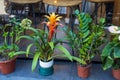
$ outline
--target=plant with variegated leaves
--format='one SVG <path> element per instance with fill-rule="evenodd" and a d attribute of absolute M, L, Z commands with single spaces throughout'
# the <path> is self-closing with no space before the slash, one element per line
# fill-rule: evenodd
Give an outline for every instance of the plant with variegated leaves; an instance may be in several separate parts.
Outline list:
<path fill-rule="evenodd" d="M 116 70 L 119 69 L 120 69 L 120 28 L 117 26 L 110 26 L 109 25 L 108 30 L 110 33 L 109 33 L 111 37 L 109 41 L 108 39 L 108 42 L 104 48 L 101 55 L 102 65 L 104 70 L 105 70 L 112 67 L 112 68 Z"/>

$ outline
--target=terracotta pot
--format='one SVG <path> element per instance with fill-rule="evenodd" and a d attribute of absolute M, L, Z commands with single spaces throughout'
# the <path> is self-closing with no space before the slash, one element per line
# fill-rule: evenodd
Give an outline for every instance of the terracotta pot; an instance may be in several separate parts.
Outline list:
<path fill-rule="evenodd" d="M 90 69 L 91 65 L 89 65 L 85 67 L 83 67 L 79 64 L 77 64 L 78 74 L 78 76 L 82 78 L 86 78 L 89 77 L 90 73 Z"/>
<path fill-rule="evenodd" d="M 118 80 L 120 80 L 120 69 L 116 70 L 112 69 L 112 73 L 113 77 L 117 79 Z"/>
<path fill-rule="evenodd" d="M 15 68 L 16 60 L 17 57 L 14 58 L 10 60 L 4 61 L 0 61 L 0 72 L 3 74 L 8 74 L 14 72 Z"/>

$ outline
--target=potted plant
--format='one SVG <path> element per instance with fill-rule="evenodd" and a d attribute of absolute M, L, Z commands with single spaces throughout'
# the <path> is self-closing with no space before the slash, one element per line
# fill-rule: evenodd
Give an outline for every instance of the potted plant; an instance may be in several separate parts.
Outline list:
<path fill-rule="evenodd" d="M 20 37 L 23 38 L 25 38 L 32 41 L 32 43 L 28 45 L 26 54 L 28 55 L 28 54 L 32 54 L 34 55 L 32 65 L 32 72 L 35 69 L 39 58 L 39 66 L 40 64 L 39 72 L 40 74 L 45 76 L 53 74 L 53 68 L 54 70 L 53 66 L 54 60 L 53 60 L 56 55 L 54 55 L 54 50 L 57 49 L 58 49 L 64 53 L 65 54 L 59 54 L 64 57 L 68 57 L 71 61 L 72 59 L 72 58 L 69 52 L 60 44 L 58 43 L 62 43 L 62 40 L 59 39 L 59 40 L 54 37 L 55 33 L 56 30 L 58 25 L 61 25 L 60 22 L 59 23 L 61 17 L 57 15 L 54 14 L 56 13 L 52 13 L 48 16 L 46 15 L 44 16 L 49 19 L 48 20 L 47 22 L 42 22 L 47 25 L 48 31 L 39 29 L 36 29 L 32 27 L 28 28 L 28 30 L 30 30 L 34 33 L 30 35 L 25 35 Z M 30 49 L 32 46 L 36 46 L 35 47 L 34 53 L 31 53 L 30 50 Z"/>
<path fill-rule="evenodd" d="M 4 41 L 3 42 L 0 46 L 0 70 L 2 74 L 8 74 L 14 71 L 15 70 L 15 66 L 17 55 L 18 54 L 21 52 L 18 52 L 19 48 L 18 45 L 19 41 L 18 39 L 21 34 L 24 30 L 24 29 L 20 27 L 19 23 L 20 23 L 15 17 L 11 17 L 10 20 L 10 24 L 4 24 L 6 25 L 2 27 L 1 30 L 3 34 L 3 36 L 2 36 Z"/>
<path fill-rule="evenodd" d="M 117 26 L 110 26 L 109 28 L 108 26 L 108 31 L 109 31 L 111 36 L 110 40 L 107 41 L 109 41 L 104 48 L 101 55 L 102 65 L 104 70 L 108 69 L 112 67 L 113 77 L 114 77 L 118 80 L 120 80 L 120 75 L 119 77 L 120 73 L 120 41 L 119 43 L 120 39 L 120 28 Z"/>
<path fill-rule="evenodd" d="M 77 61 L 78 76 L 82 78 L 87 78 L 89 76 L 90 72 L 91 62 L 94 57 L 97 52 L 98 54 L 99 49 L 98 48 L 103 42 L 104 30 L 103 26 L 104 26 L 103 24 L 105 20 L 105 19 L 102 18 L 100 21 L 99 25 L 96 25 L 96 24 L 92 22 L 92 19 L 89 14 L 85 13 L 81 13 L 77 10 L 76 9 L 75 14 L 79 21 L 79 25 L 76 29 L 74 33 L 73 31 L 66 29 L 64 29 L 67 35 L 67 40 L 68 40 L 70 45 L 74 51 L 74 54 L 77 54 L 77 56 L 72 56 L 73 60 Z"/>

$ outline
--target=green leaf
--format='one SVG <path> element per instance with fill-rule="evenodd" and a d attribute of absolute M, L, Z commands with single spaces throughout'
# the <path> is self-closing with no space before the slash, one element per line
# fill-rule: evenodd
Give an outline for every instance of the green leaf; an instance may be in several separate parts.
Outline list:
<path fill-rule="evenodd" d="M 33 41 L 35 40 L 30 36 L 26 36 L 28 35 L 24 36 L 20 36 L 19 39 L 23 38 Z"/>
<path fill-rule="evenodd" d="M 49 42 L 49 44 L 52 50 L 54 49 L 54 45 L 53 42 Z"/>
<path fill-rule="evenodd" d="M 83 33 L 87 31 L 89 27 L 88 28 L 88 24 L 85 24 L 84 27 L 81 28 Z"/>
<path fill-rule="evenodd" d="M 68 50 L 62 46 L 60 45 L 58 46 L 56 46 L 56 48 L 63 52 L 66 56 L 68 59 L 72 61 L 72 57 Z"/>
<path fill-rule="evenodd" d="M 100 22 L 98 23 L 104 24 L 105 22 L 105 18 L 100 18 Z"/>
<path fill-rule="evenodd" d="M 15 52 L 14 55 L 15 56 L 23 54 L 27 54 L 26 53 L 25 51 L 17 51 L 19 52 Z"/>
<path fill-rule="evenodd" d="M 108 43 L 103 50 L 101 56 L 109 56 L 111 53 L 113 49 L 114 45 L 112 43 Z"/>
<path fill-rule="evenodd" d="M 101 62 L 103 62 L 102 67 L 103 65 L 103 70 L 105 70 L 111 67 L 112 67 L 113 61 L 113 59 L 109 56 L 107 57 L 105 57 L 103 61 Z"/>
<path fill-rule="evenodd" d="M 87 42 L 90 38 L 88 37 L 90 36 L 86 37 L 83 41 L 83 43 Z"/>
<path fill-rule="evenodd" d="M 114 47 L 114 54 L 113 52 L 114 58 L 120 58 L 120 46 L 118 45 Z"/>
<path fill-rule="evenodd" d="M 41 53 L 40 52 L 36 52 L 33 59 L 32 64 L 32 71 L 34 71 L 37 65 L 37 63 Z"/>
<path fill-rule="evenodd" d="M 75 10 L 74 14 L 75 12 L 75 15 L 78 15 L 80 13 L 79 10 Z"/>
<path fill-rule="evenodd" d="M 73 60 L 74 60 L 84 65 L 87 64 L 86 62 L 79 58 L 74 56 L 72 56 Z"/>
<path fill-rule="evenodd" d="M 14 57 L 14 51 L 10 51 L 12 52 L 9 52 L 8 56 L 11 58 Z"/>
<path fill-rule="evenodd" d="M 33 45 L 34 44 L 29 44 L 26 50 L 26 54 L 27 58 L 29 53 L 30 55 L 30 49 Z"/>
<path fill-rule="evenodd" d="M 86 54 L 83 49 L 80 49 L 80 53 L 85 54 Z"/>
<path fill-rule="evenodd" d="M 34 34 L 39 34 L 38 30 L 34 28 L 30 27 L 29 29 L 33 31 L 34 32 L 36 33 Z"/>
<path fill-rule="evenodd" d="M 87 37 L 89 35 L 90 31 L 88 29 L 84 34 L 83 38 Z"/>
<path fill-rule="evenodd" d="M 8 32 L 4 32 L 3 37 L 4 37 L 8 36 Z"/>

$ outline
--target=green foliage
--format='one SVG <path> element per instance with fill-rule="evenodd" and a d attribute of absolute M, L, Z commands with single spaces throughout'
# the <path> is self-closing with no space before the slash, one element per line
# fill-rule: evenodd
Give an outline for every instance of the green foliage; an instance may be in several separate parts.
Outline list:
<path fill-rule="evenodd" d="M 117 26 L 110 26 L 109 25 L 108 30 L 110 33 L 109 35 L 111 36 L 110 39 L 109 41 L 108 39 L 108 42 L 104 48 L 101 55 L 103 69 L 105 70 L 112 67 L 112 68 L 118 70 L 116 69 L 120 69 L 120 28 Z"/>
<path fill-rule="evenodd" d="M 34 55 L 33 61 L 32 64 L 32 71 L 35 69 L 37 64 L 38 60 L 39 59 L 45 62 L 46 62 L 54 58 L 56 56 L 53 56 L 55 48 L 56 49 L 57 49 L 61 51 L 62 52 L 63 52 L 62 56 L 67 57 L 71 60 L 72 60 L 72 58 L 70 54 L 67 50 L 68 49 L 64 48 L 61 44 L 58 44 L 62 42 L 62 40 L 58 39 L 60 40 L 53 38 L 51 42 L 48 41 L 48 33 L 46 31 L 39 29 L 37 29 L 30 27 L 26 30 L 29 30 L 33 32 L 33 34 L 20 36 L 20 39 L 23 38 L 27 39 L 31 41 L 32 41 L 32 43 L 28 45 L 26 52 L 27 57 L 29 54 Z M 32 46 L 36 46 L 34 47 L 36 48 L 34 53 L 32 53 L 31 54 L 30 49 Z"/>
<path fill-rule="evenodd" d="M 80 64 L 84 66 L 85 65 L 90 64 L 90 63 L 92 59 L 95 55 L 97 52 L 98 54 L 98 48 L 103 42 L 103 36 L 105 35 L 104 32 L 104 27 L 103 29 L 104 25 L 105 19 L 102 18 L 97 26 L 95 23 L 93 23 L 92 19 L 89 14 L 85 13 L 81 13 L 77 10 L 76 9 L 75 14 L 79 21 L 79 26 L 77 28 L 76 32 L 72 32 L 71 30 L 65 29 L 63 30 L 66 32 L 67 36 L 67 40 L 69 40 L 70 45 L 78 55 L 77 57 L 75 56 L 73 56 L 73 59 L 80 63 Z"/>
<path fill-rule="evenodd" d="M 102 59 L 102 66 L 103 66 L 103 68 L 105 71 L 106 69 L 111 68 L 111 67 L 115 69 L 120 69 L 120 43 L 119 43 L 119 40 L 116 41 L 115 39 L 111 41 L 104 47 L 103 51 L 102 50 L 101 59 Z M 115 40 L 115 41 L 114 40 Z"/>
<path fill-rule="evenodd" d="M 1 29 L 3 34 L 2 36 L 4 40 L 2 45 L 0 45 L 0 56 L 3 57 L 7 57 L 5 58 L 10 59 L 16 56 L 18 56 L 16 55 L 21 53 L 17 51 L 19 50 L 19 49 L 18 45 L 20 41 L 21 40 L 18 40 L 21 35 L 22 34 L 24 30 L 20 25 L 20 20 L 15 18 L 15 17 L 12 18 L 8 21 L 10 21 L 9 24 L 5 24 Z M 9 43 L 8 41 L 7 37 L 8 38 L 9 36 Z M 22 51 L 21 54 L 23 53 Z"/>

